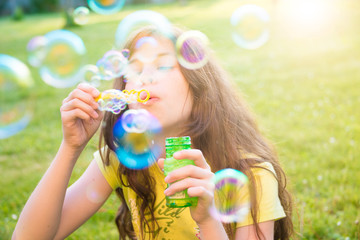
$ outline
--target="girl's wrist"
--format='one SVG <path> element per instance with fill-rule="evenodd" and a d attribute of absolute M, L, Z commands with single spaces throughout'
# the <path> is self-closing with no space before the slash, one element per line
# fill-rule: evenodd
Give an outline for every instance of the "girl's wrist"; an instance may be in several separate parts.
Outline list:
<path fill-rule="evenodd" d="M 202 223 L 197 223 L 198 226 L 200 231 L 201 239 L 224 239 L 224 240 L 228 239 L 228 237 L 222 223 L 219 221 L 215 220 L 215 219 L 210 217 L 206 220 L 201 222 Z"/>
<path fill-rule="evenodd" d="M 68 156 L 67 158 L 72 160 L 72 161 L 76 162 L 76 161 L 85 147 L 86 146 L 75 147 L 70 145 L 63 140 L 61 143 L 58 153 L 62 155 L 64 155 Z"/>

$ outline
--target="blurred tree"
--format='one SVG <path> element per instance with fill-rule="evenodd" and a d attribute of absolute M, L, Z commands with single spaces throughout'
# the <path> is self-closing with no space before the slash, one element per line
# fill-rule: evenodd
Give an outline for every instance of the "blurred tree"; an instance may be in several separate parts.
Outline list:
<path fill-rule="evenodd" d="M 74 18 L 74 14 L 73 16 L 74 9 L 74 5 L 73 0 L 66 0 L 64 3 L 64 8 L 65 24 L 64 28 L 74 27 L 75 26 L 79 26 L 75 23 Z"/>
<path fill-rule="evenodd" d="M 35 12 L 52 12 L 57 11 L 59 6 L 58 1 L 59 0 L 31 0 L 32 4 L 33 9 L 34 7 Z"/>

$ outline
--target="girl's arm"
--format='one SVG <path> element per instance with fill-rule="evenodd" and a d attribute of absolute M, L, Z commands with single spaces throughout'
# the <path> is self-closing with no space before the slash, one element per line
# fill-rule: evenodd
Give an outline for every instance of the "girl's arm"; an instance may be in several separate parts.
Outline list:
<path fill-rule="evenodd" d="M 102 204 L 101 200 L 87 212 L 79 212 L 78 218 L 75 217 L 78 212 L 69 213 L 68 209 L 75 209 L 74 206 L 80 206 L 79 202 L 86 205 L 86 199 L 82 196 L 80 188 L 91 182 L 96 180 L 99 185 L 97 188 L 104 187 L 104 177 L 96 177 L 91 178 L 91 174 L 97 171 L 92 164 L 77 183 L 66 191 L 73 168 L 79 156 L 89 140 L 94 134 L 100 125 L 102 118 L 102 114 L 97 108 L 98 106 L 94 99 L 100 94 L 98 90 L 86 84 L 79 84 L 77 88 L 64 100 L 60 109 L 62 122 L 63 138 L 60 148 L 54 160 L 28 200 L 21 214 L 13 235 L 13 239 L 53 239 L 59 230 L 65 233 L 70 233 L 73 229 L 63 224 L 73 218 L 75 219 L 78 227 L 81 221 L 85 221 L 91 212 Z M 108 184 L 104 191 L 100 191 L 101 196 L 105 198 L 109 195 L 110 190 Z M 78 190 L 80 193 L 74 193 Z"/>
<path fill-rule="evenodd" d="M 256 234 L 256 230 L 253 224 L 248 226 L 240 227 L 236 229 L 235 240 L 249 239 L 250 240 L 259 240 L 259 239 Z M 274 238 L 274 221 L 265 221 L 267 222 L 262 222 L 258 224 L 260 229 L 263 234 L 263 236 L 261 236 L 261 240 L 273 240 Z"/>
<path fill-rule="evenodd" d="M 99 169 L 96 162 L 93 160 L 87 169 L 77 181 L 66 190 L 70 174 L 66 174 L 67 170 L 64 163 L 58 163 L 65 158 L 60 158 L 63 152 L 59 150 L 59 153 L 45 174 L 27 202 L 20 216 L 12 237 L 12 239 L 63 239 L 77 229 L 101 207 L 112 192 L 111 188 Z"/>

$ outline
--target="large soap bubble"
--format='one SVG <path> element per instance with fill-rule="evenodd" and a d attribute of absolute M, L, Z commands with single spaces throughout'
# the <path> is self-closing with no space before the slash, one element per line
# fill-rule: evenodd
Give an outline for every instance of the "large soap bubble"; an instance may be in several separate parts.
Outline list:
<path fill-rule="evenodd" d="M 256 49 L 260 47 L 266 43 L 269 38 L 269 34 L 268 23 L 270 19 L 269 14 L 262 8 L 256 5 L 251 4 L 247 4 L 242 6 L 235 10 L 231 17 L 230 22 L 233 27 L 232 36 L 233 41 L 239 46 L 246 49 Z"/>
<path fill-rule="evenodd" d="M 192 30 L 182 33 L 178 38 L 176 42 L 176 51 L 178 60 L 181 65 L 186 68 L 191 69 L 196 69 L 201 67 L 205 65 L 208 61 L 208 39 L 206 35 L 199 31 Z"/>
<path fill-rule="evenodd" d="M 91 9 L 96 13 L 105 15 L 112 14 L 116 13 L 121 10 L 124 5 L 126 1 L 127 0 L 88 0 L 88 4 Z"/>
<path fill-rule="evenodd" d="M 34 82 L 27 66 L 16 58 L 4 54 L 0 54 L 0 139 L 8 138 L 24 129 L 30 121 L 32 116 L 31 95 L 30 87 L 32 87 Z"/>
<path fill-rule="evenodd" d="M 160 147 L 153 143 L 154 136 L 161 131 L 161 127 L 157 119 L 145 110 L 127 110 L 131 112 L 118 120 L 113 129 L 113 134 L 116 144 L 116 151 L 115 151 L 119 161 L 126 167 L 132 169 L 144 169 L 154 164 L 160 155 L 161 151 Z"/>
<path fill-rule="evenodd" d="M 104 80 L 111 80 L 118 77 L 122 76 L 125 72 L 125 70 L 128 64 L 128 60 L 121 51 L 111 50 L 107 52 L 106 52 L 102 58 L 96 64 L 99 70 L 99 76 Z"/>
<path fill-rule="evenodd" d="M 145 26 L 151 25 L 156 29 L 157 33 L 162 35 L 173 40 L 174 40 L 171 23 L 169 22 L 167 18 L 159 13 L 149 10 L 139 10 L 127 16 L 122 20 L 118 26 L 115 37 L 115 44 L 120 50 L 123 46 L 130 33 L 139 28 Z"/>
<path fill-rule="evenodd" d="M 64 88 L 73 86 L 81 80 L 81 69 L 84 64 L 86 51 L 85 45 L 80 37 L 73 33 L 67 30 L 56 30 L 46 34 L 45 36 L 47 40 L 46 55 L 39 69 L 40 75 L 45 83 L 58 88 Z"/>
<path fill-rule="evenodd" d="M 233 222 L 241 222 L 244 218 L 248 214 L 250 206 L 248 186 L 248 177 L 241 172 L 237 170 L 231 169 L 223 169 L 215 173 L 213 180 L 215 185 L 214 198 L 215 205 L 210 211 L 213 217 L 218 220 L 226 223 Z"/>

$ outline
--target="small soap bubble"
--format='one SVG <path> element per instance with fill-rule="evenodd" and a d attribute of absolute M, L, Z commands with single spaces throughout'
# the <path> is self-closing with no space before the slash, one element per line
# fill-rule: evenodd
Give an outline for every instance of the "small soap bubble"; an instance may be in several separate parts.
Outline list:
<path fill-rule="evenodd" d="M 123 128 L 127 132 L 142 133 L 146 131 L 149 127 L 151 115 L 146 110 L 142 109 L 137 110 L 133 109 L 129 109 L 131 110 L 128 110 L 123 114 L 121 119 Z"/>
<path fill-rule="evenodd" d="M 81 38 L 75 34 L 67 30 L 56 30 L 46 34 L 45 36 L 48 42 L 45 59 L 39 69 L 40 75 L 45 83 L 49 84 L 51 86 L 59 88 L 64 88 L 73 86 L 81 80 L 81 69 L 84 64 L 86 49 L 84 44 Z"/>
<path fill-rule="evenodd" d="M 17 218 L 18 218 L 16 214 L 12 214 L 11 217 L 13 220 L 17 220 Z"/>
<path fill-rule="evenodd" d="M 209 40 L 208 40 L 207 36 L 199 31 L 192 30 L 182 33 L 178 38 L 176 42 L 176 51 L 178 60 L 181 65 L 186 68 L 191 69 L 196 69 L 201 67 L 205 65 L 208 61 L 208 44 Z"/>
<path fill-rule="evenodd" d="M 121 164 L 130 169 L 143 169 L 148 167 L 155 163 L 161 152 L 161 148 L 157 145 L 153 143 L 154 136 L 162 130 L 157 119 L 145 110 L 141 109 L 135 113 L 131 110 L 126 111 L 132 111 L 125 118 L 126 124 L 124 124 L 124 118 L 122 117 L 115 123 L 113 130 L 113 135 L 115 140 L 116 146 L 115 152 Z M 143 116 L 148 117 L 145 119 L 139 119 Z M 136 123 L 132 123 L 131 121 L 140 121 Z M 146 131 L 142 131 L 145 127 Z M 143 122 L 146 120 L 146 123 Z"/>
<path fill-rule="evenodd" d="M 231 17 L 230 21 L 233 28 L 232 34 L 232 38 L 235 43 L 239 46 L 245 49 L 256 49 L 260 47 L 266 43 L 269 38 L 269 34 L 268 23 L 270 20 L 269 14 L 262 8 L 256 5 L 251 4 L 247 4 L 242 6 L 235 10 Z"/>
<path fill-rule="evenodd" d="M 114 50 L 110 50 L 104 54 L 103 58 L 99 60 L 96 64 L 99 70 L 99 75 L 102 79 L 107 80 L 111 80 L 117 77 L 119 77 L 123 75 L 125 71 L 128 64 L 128 59 L 122 54 L 124 53 Z"/>
<path fill-rule="evenodd" d="M 213 178 L 213 182 L 215 186 L 214 195 L 214 207 L 210 211 L 213 217 L 218 220 L 226 223 L 233 222 L 237 222 L 241 221 L 246 217 L 249 212 L 250 207 L 250 203 L 248 191 L 248 177 L 241 172 L 237 170 L 231 169 L 223 169 L 217 172 L 216 172 Z"/>
<path fill-rule="evenodd" d="M 40 67 L 42 63 L 46 56 L 46 49 L 48 42 L 48 40 L 43 36 L 36 36 L 29 41 L 27 45 L 28 59 L 29 64 L 34 67 Z"/>
<path fill-rule="evenodd" d="M 149 10 L 140 10 L 126 16 L 119 24 L 117 30 L 116 29 L 115 42 L 117 48 L 121 49 L 125 42 L 128 37 L 133 31 L 142 27 L 151 25 L 156 29 L 156 33 L 166 37 L 170 39 L 174 39 L 174 36 L 172 30 L 171 24 L 166 17 L 156 12 Z"/>
<path fill-rule="evenodd" d="M 73 13 L 74 21 L 77 24 L 82 25 L 86 24 L 89 20 L 89 9 L 87 7 L 81 6 L 75 9 Z"/>
<path fill-rule="evenodd" d="M 116 13 L 120 11 L 123 7 L 126 1 L 127 0 L 88 0 L 88 4 L 91 9 L 95 12 L 99 14 L 107 15 Z"/>
<path fill-rule="evenodd" d="M 126 49 L 124 49 L 121 51 L 124 57 L 128 59 L 130 55 L 130 50 Z"/>
<path fill-rule="evenodd" d="M 0 99 L 1 97 L 0 106 L 0 139 L 4 139 L 14 135 L 26 128 L 32 118 L 33 112 L 33 104 L 31 87 L 33 86 L 34 82 L 29 69 L 23 62 L 11 56 L 3 54 L 0 54 Z"/>

